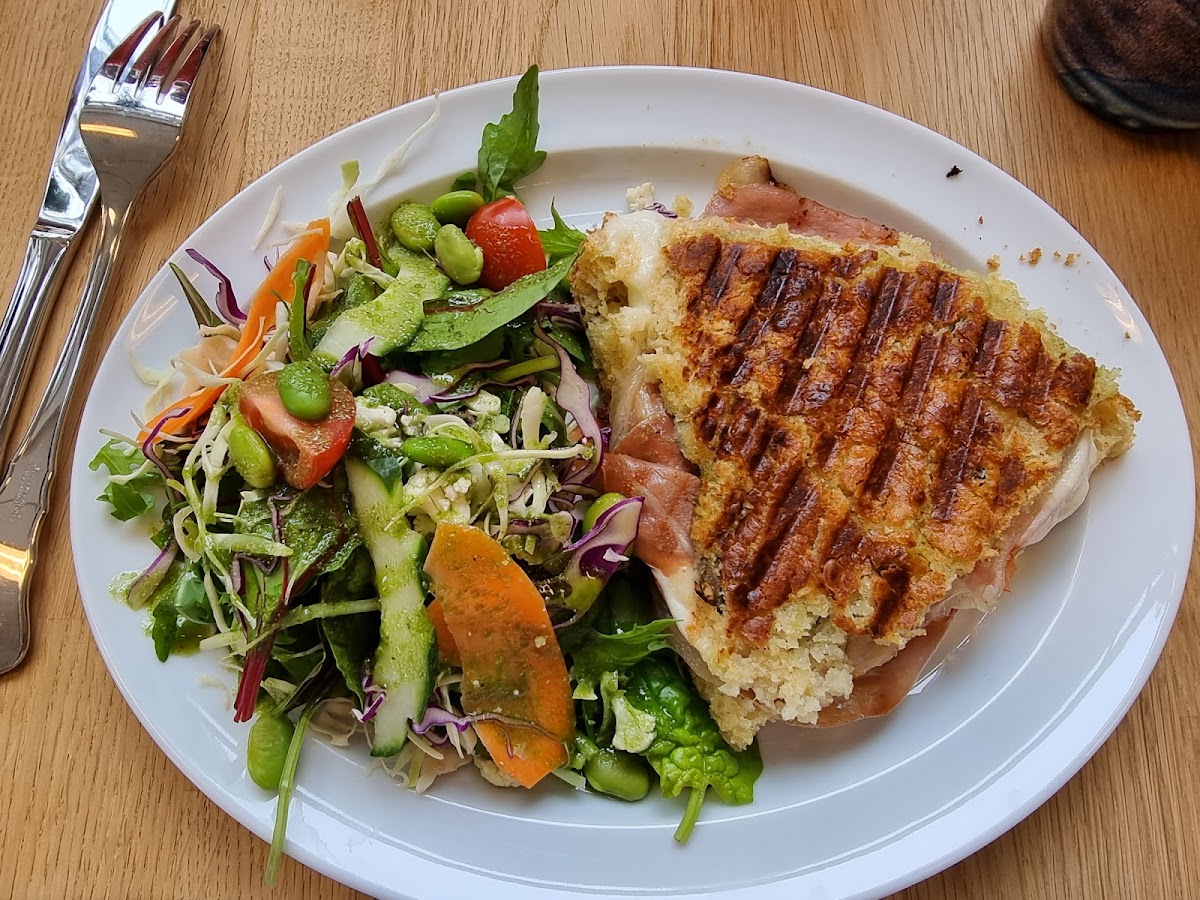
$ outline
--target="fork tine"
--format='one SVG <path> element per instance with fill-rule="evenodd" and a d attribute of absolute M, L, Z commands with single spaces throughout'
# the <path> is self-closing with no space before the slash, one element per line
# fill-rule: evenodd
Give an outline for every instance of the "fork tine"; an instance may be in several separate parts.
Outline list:
<path fill-rule="evenodd" d="M 157 60 L 146 83 L 146 90 L 161 94 L 169 76 L 182 54 L 184 48 L 200 24 L 199 19 L 193 19 L 187 26 L 182 29 L 168 47 Z"/>
<path fill-rule="evenodd" d="M 206 29 L 177 72 L 173 80 L 169 96 L 173 100 L 181 104 L 186 102 L 211 43 L 218 34 L 220 30 L 219 26 L 213 25 Z"/>
<path fill-rule="evenodd" d="M 102 65 L 98 74 L 116 83 L 120 80 L 121 73 L 129 63 L 134 53 L 149 30 L 157 23 L 162 21 L 162 12 L 154 12 L 141 21 L 129 35 L 112 52 Z"/>
<path fill-rule="evenodd" d="M 149 73 L 161 56 L 163 47 L 167 43 L 180 19 L 179 15 L 172 15 L 154 35 L 137 58 L 127 69 L 123 80 L 125 85 L 136 91 L 140 90 Z"/>

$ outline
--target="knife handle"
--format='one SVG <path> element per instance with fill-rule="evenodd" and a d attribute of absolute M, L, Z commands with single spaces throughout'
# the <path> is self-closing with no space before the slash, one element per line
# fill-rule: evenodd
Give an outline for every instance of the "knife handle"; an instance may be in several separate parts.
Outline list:
<path fill-rule="evenodd" d="M 0 459 L 2 459 L 11 427 L 16 416 L 17 402 L 30 370 L 30 357 L 37 343 L 45 318 L 45 312 L 57 289 L 70 243 L 70 236 L 39 225 L 31 234 L 11 300 L 0 323 Z"/>
<path fill-rule="evenodd" d="M 26 655 L 30 641 L 30 578 L 35 562 L 38 536 L 47 508 L 65 414 L 79 374 L 95 322 L 102 303 L 128 215 L 130 201 L 124 201 L 119 208 L 103 207 L 101 235 L 84 283 L 83 290 L 60 355 L 52 371 L 47 387 L 24 435 L 15 450 L 0 485 L 0 676 L 17 667 Z"/>

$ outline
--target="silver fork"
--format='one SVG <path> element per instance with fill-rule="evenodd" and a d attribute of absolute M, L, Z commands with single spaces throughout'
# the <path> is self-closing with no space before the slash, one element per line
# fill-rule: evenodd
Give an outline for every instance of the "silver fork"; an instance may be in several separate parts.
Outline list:
<path fill-rule="evenodd" d="M 143 20 L 106 60 L 88 91 L 80 115 L 81 135 L 99 180 L 102 231 L 65 344 L 53 370 L 46 391 L 0 485 L 0 675 L 18 666 L 26 654 L 30 637 L 29 597 L 39 528 L 45 514 L 63 420 L 106 289 L 132 204 L 174 149 L 187 113 L 192 89 L 218 27 L 210 26 L 188 50 L 200 23 L 196 20 L 179 30 L 179 17 L 173 16 L 153 36 L 135 60 L 134 53 L 162 17 L 157 12 Z"/>

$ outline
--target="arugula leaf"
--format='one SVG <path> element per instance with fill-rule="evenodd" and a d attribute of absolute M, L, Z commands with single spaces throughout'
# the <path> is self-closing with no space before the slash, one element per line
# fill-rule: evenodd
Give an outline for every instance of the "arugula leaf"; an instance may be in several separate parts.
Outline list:
<path fill-rule="evenodd" d="M 173 603 L 179 615 L 189 621 L 199 624 L 213 624 L 212 607 L 204 584 L 203 573 L 199 563 L 191 563 L 186 565 L 175 581 L 172 596 Z"/>
<path fill-rule="evenodd" d="M 160 662 L 165 662 L 169 657 L 175 643 L 179 628 L 178 611 L 170 594 L 162 597 L 154 607 L 152 614 L 151 634 L 156 655 Z"/>
<path fill-rule="evenodd" d="M 514 93 L 512 111 L 501 117 L 498 123 L 490 123 L 484 126 L 477 162 L 481 193 L 486 201 L 515 194 L 514 186 L 517 181 L 535 171 L 545 160 L 546 152 L 535 149 L 539 132 L 538 113 L 538 69 L 535 65 L 530 67 L 520 79 Z"/>
<path fill-rule="evenodd" d="M 195 319 L 198 327 L 216 327 L 222 324 L 222 320 L 208 305 L 202 296 L 179 266 L 169 261 L 168 266 L 178 281 Z"/>
<path fill-rule="evenodd" d="M 456 350 L 475 343 L 525 313 L 540 301 L 560 282 L 568 275 L 575 260 L 575 254 L 559 260 L 545 270 L 522 277 L 501 291 L 472 308 L 447 311 L 426 316 L 418 333 L 406 349 L 410 352 L 420 352 Z"/>
<path fill-rule="evenodd" d="M 125 479 L 146 465 L 147 461 L 141 450 L 117 439 L 111 439 L 103 445 L 89 464 L 89 469 L 97 472 L 102 465 L 108 469 L 109 481 L 97 499 L 112 504 L 111 515 L 121 521 L 127 521 L 149 512 L 155 506 L 155 496 L 148 490 L 161 483 L 157 469 L 150 468 L 134 477 Z M 114 476 L 120 477 L 122 481 L 112 481 Z"/>
<path fill-rule="evenodd" d="M 567 224 L 558 213 L 552 200 L 551 205 L 551 213 L 553 221 L 553 228 L 539 231 L 539 236 L 544 249 L 552 262 L 560 258 L 574 254 L 586 238 L 585 233 Z"/>
<path fill-rule="evenodd" d="M 686 813 L 674 837 L 680 843 L 685 843 L 697 821 L 706 790 L 711 786 L 725 803 L 744 804 L 753 801 L 753 786 L 762 771 L 762 761 L 756 744 L 743 751 L 734 751 L 723 739 L 703 700 L 672 658 L 657 656 L 643 660 L 631 671 L 625 690 L 625 700 L 634 707 L 653 716 L 656 721 L 655 737 L 643 754 L 658 774 L 663 795 L 673 798 L 686 788 L 691 790 Z"/>

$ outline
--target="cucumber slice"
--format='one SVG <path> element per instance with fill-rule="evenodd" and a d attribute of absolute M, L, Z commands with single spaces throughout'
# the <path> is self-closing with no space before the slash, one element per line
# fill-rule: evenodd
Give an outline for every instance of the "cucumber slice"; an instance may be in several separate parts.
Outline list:
<path fill-rule="evenodd" d="M 344 312 L 330 324 L 313 351 L 317 360 L 327 365 L 335 364 L 354 347 L 372 338 L 370 350 L 373 355 L 380 356 L 407 345 L 417 333 L 423 321 L 425 301 L 439 298 L 448 289 L 450 282 L 431 259 L 422 255 L 393 249 L 390 256 L 400 269 L 395 279 L 378 297 Z"/>
<path fill-rule="evenodd" d="M 411 723 L 423 717 L 435 670 L 437 656 L 435 631 L 425 608 L 425 592 L 421 580 L 421 569 L 427 548 L 424 538 L 409 527 L 403 515 L 397 515 L 403 490 L 398 482 L 389 489 L 382 478 L 362 461 L 346 456 L 345 463 L 353 508 L 361 533 L 375 567 L 375 582 L 381 605 L 380 642 L 373 662 L 373 678 L 388 694 L 374 717 L 373 757 L 391 757 L 400 751 L 407 740 Z"/>

